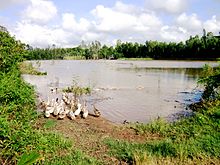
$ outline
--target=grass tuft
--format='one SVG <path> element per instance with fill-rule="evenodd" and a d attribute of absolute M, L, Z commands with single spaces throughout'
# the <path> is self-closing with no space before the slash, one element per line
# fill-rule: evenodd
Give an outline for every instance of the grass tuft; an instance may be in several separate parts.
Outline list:
<path fill-rule="evenodd" d="M 33 68 L 33 64 L 29 62 L 23 62 L 21 63 L 20 63 L 19 67 L 22 74 L 26 74 L 37 75 L 47 75 L 47 72 L 43 72 L 37 71 L 37 70 L 34 66 Z"/>

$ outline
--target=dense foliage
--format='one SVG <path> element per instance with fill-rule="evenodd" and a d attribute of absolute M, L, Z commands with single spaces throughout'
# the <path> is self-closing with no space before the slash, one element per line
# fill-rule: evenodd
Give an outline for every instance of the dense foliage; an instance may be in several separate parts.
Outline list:
<path fill-rule="evenodd" d="M 220 66 L 219 66 L 215 68 L 210 67 L 209 65 L 205 65 L 204 67 L 202 76 L 199 81 L 201 83 L 205 86 L 205 88 L 202 96 L 204 100 L 212 100 L 219 99 L 220 97 Z"/>
<path fill-rule="evenodd" d="M 67 57 L 75 57 L 69 59 L 107 59 L 130 58 L 142 58 L 165 59 L 203 59 L 201 60 L 210 59 L 216 59 L 220 57 L 220 36 L 215 36 L 210 32 L 206 33 L 201 38 L 197 35 L 193 37 L 192 36 L 184 42 L 174 43 L 176 42 L 165 43 L 167 42 L 150 41 L 146 41 L 145 44 L 133 43 L 130 42 L 122 43 L 119 39 L 115 47 L 103 45 L 98 41 L 93 42 L 87 45 L 83 42 L 80 46 L 71 48 L 56 48 L 54 44 L 52 48 L 41 49 L 37 48 L 33 49 L 32 47 L 28 46 L 29 54 L 25 57 L 30 60 L 33 59 L 64 59 Z"/>
<path fill-rule="evenodd" d="M 12 38 L 8 32 L 0 31 L 0 70 L 3 72 L 8 71 L 14 66 L 18 63 L 17 62 L 21 61 L 25 52 L 24 47 L 25 49 L 25 44 L 23 44 L 19 41 L 16 41 L 13 37 Z"/>

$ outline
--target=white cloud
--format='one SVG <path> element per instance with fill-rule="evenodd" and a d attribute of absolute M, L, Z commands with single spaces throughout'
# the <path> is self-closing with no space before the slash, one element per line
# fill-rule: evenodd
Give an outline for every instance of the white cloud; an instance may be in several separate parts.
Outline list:
<path fill-rule="evenodd" d="M 16 38 L 21 40 L 21 41 L 36 47 L 46 47 L 50 46 L 54 44 L 58 47 L 74 46 L 73 45 L 80 39 L 73 35 L 73 34 L 63 30 L 62 28 L 56 27 L 50 27 L 43 25 L 38 25 L 36 24 L 23 21 L 24 22 L 21 22 L 17 23 L 17 26 L 14 32 L 15 35 L 16 33 Z"/>
<path fill-rule="evenodd" d="M 74 14 L 70 13 L 66 13 L 62 14 L 62 27 L 66 30 L 67 30 L 78 33 L 82 33 L 88 31 L 88 30 L 90 27 L 91 26 L 89 21 L 88 20 L 84 18 L 80 18 L 79 22 L 76 21 L 75 16 Z"/>
<path fill-rule="evenodd" d="M 116 11 L 122 12 L 125 13 L 130 13 L 128 14 L 140 12 L 140 10 L 138 10 L 136 6 L 129 4 L 125 4 L 120 1 L 117 1 L 113 9 Z"/>
<path fill-rule="evenodd" d="M 188 30 L 193 32 L 197 32 L 202 29 L 202 22 L 198 19 L 197 14 L 194 13 L 188 16 L 188 15 L 185 14 L 187 13 L 183 13 L 177 17 L 176 21 L 178 26 L 180 26 Z"/>
<path fill-rule="evenodd" d="M 30 0 L 31 2 L 27 7 L 21 20 L 17 23 L 16 27 L 13 31 L 17 38 L 24 42 L 36 47 L 46 47 L 54 44 L 58 47 L 71 47 L 79 44 L 83 40 L 87 43 L 96 40 L 100 41 L 103 44 L 113 44 L 118 39 L 124 41 L 144 43 L 146 40 L 171 41 L 179 42 L 188 39 L 190 35 L 202 34 L 202 28 L 204 28 L 208 31 L 219 32 L 220 20 L 215 16 L 208 20 L 204 21 L 200 20 L 198 15 L 194 13 L 190 14 L 183 13 L 177 16 L 177 13 L 185 9 L 184 5 L 186 2 L 171 0 L 155 0 L 155 10 L 145 10 L 144 7 L 140 7 L 129 4 L 127 4 L 117 1 L 113 7 L 108 7 L 101 5 L 97 5 L 90 13 L 90 17 L 77 17 L 74 13 L 68 12 L 60 13 L 53 2 L 49 0 Z M 164 17 L 159 17 L 161 14 L 156 13 L 157 9 L 176 14 L 173 15 L 169 15 L 172 20 L 166 23 Z M 165 4 L 169 6 L 170 5 L 169 9 L 164 6 Z M 58 19 L 53 19 L 56 15 Z M 1 17 L 0 18 L 0 22 L 2 22 Z"/>
<path fill-rule="evenodd" d="M 164 11 L 170 13 L 180 13 L 184 11 L 186 9 L 187 5 L 187 0 L 146 0 L 146 2 L 147 6 L 148 6 L 154 9 L 155 10 Z"/>
<path fill-rule="evenodd" d="M 100 5 L 95 8 L 92 12 L 92 13 L 96 19 L 95 26 L 97 30 L 111 34 L 123 35 L 127 35 L 130 33 L 138 32 L 138 29 L 140 33 L 150 30 L 152 27 L 155 28 L 160 27 L 162 23 L 161 22 L 159 18 L 154 14 L 153 13 L 141 12 L 133 13 L 135 12 L 127 13 L 128 9 L 132 6 L 126 6 L 124 3 L 121 12 L 118 3 L 116 3 L 116 7 L 114 8 L 107 8 L 103 6 Z M 133 10 L 135 10 L 133 6 L 132 5 Z M 120 5 L 122 5 L 121 2 Z"/>
<path fill-rule="evenodd" d="M 81 40 L 83 40 L 87 42 L 91 42 L 96 40 L 101 41 L 99 40 L 104 40 L 104 34 L 100 33 L 102 34 L 98 33 L 92 32 L 89 32 L 85 33 L 85 34 L 81 36 Z"/>
<path fill-rule="evenodd" d="M 143 42 L 149 39 L 154 39 L 155 35 L 159 37 L 159 31 L 163 24 L 159 18 L 152 12 L 147 12 L 139 8 L 132 5 L 128 5 L 120 2 L 116 2 L 115 6 L 111 8 L 105 7 L 101 5 L 96 6 L 94 10 L 91 11 L 94 19 L 90 21 L 84 18 L 79 18 L 78 21 L 73 13 L 62 13 L 60 22 L 58 22 L 56 27 L 46 24 L 42 24 L 50 20 L 57 12 L 48 13 L 48 17 L 41 19 L 42 15 L 36 15 L 40 10 L 40 9 L 45 7 L 44 1 L 40 0 L 37 4 L 33 4 L 33 0 L 32 4 L 25 10 L 26 12 L 34 6 L 36 7 L 32 14 L 28 17 L 23 17 L 26 19 L 17 23 L 17 27 L 15 31 L 17 38 L 31 45 L 42 47 L 46 47 L 49 45 L 55 44 L 59 46 L 64 46 L 78 44 L 83 40 L 86 42 L 90 42 L 95 40 L 99 40 L 104 44 L 109 44 L 115 39 L 120 39 L 124 41 L 139 42 Z M 128 13 L 131 8 L 134 12 Z M 48 6 L 53 5 L 50 2 Z"/>
<path fill-rule="evenodd" d="M 207 31 L 212 32 L 218 34 L 219 31 L 220 33 L 220 20 L 218 20 L 216 16 L 213 16 L 212 19 L 208 20 L 204 22 L 204 25 L 203 25 L 206 30 Z"/>
<path fill-rule="evenodd" d="M 25 22 L 19 22 L 16 27 L 15 32 L 17 38 L 22 40 L 24 42 L 33 45 L 44 46 L 44 44 L 53 44 L 52 37 L 51 39 L 51 34 L 50 30 L 46 27 L 33 24 L 32 24 Z"/>
<path fill-rule="evenodd" d="M 136 20 L 135 16 L 125 13 L 117 11 L 112 10 L 114 9 L 103 7 L 105 6 L 99 5 L 92 11 L 92 14 L 97 18 L 96 22 L 96 26 L 97 30 L 108 32 L 109 31 L 113 32 L 116 31 L 123 31 L 132 27 L 135 26 Z"/>
<path fill-rule="evenodd" d="M 166 26 L 168 25 L 164 26 L 161 28 L 160 35 L 162 39 L 162 40 L 167 41 L 173 41 L 178 42 L 186 40 L 188 36 L 187 37 L 188 33 L 187 35 L 186 30 L 180 27 L 172 26 Z"/>
<path fill-rule="evenodd" d="M 44 24 L 46 23 L 56 16 L 57 12 L 57 8 L 56 7 L 52 1 L 44 0 L 30 0 L 31 3 L 29 5 L 26 9 L 23 14 L 24 19 L 29 21 L 33 23 Z"/>

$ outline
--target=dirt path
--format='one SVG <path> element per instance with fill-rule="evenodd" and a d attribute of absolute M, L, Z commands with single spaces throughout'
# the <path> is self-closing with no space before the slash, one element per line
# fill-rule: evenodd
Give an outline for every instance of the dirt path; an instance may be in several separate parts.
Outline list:
<path fill-rule="evenodd" d="M 85 153 L 91 157 L 93 157 L 102 161 L 106 164 L 127 164 L 125 163 L 120 161 L 114 157 L 110 156 L 108 153 L 108 148 L 103 142 L 104 139 L 107 138 L 119 139 L 129 141 L 143 142 L 147 140 L 152 139 L 152 135 L 150 136 L 143 136 L 136 134 L 136 132 L 132 129 L 125 125 L 119 125 L 112 123 L 101 117 L 88 116 L 88 118 L 84 119 L 79 118 L 73 121 L 72 121 L 67 118 L 63 120 L 59 120 L 55 119 L 53 120 L 56 120 L 56 125 L 51 131 L 57 132 L 62 134 L 67 138 L 74 141 L 74 147 L 81 150 Z M 48 119 L 44 118 L 42 118 L 40 122 L 45 123 Z"/>

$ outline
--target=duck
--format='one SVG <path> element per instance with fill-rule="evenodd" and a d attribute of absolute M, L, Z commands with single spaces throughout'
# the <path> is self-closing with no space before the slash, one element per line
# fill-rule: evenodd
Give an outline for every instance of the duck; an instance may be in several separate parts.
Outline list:
<path fill-rule="evenodd" d="M 82 109 L 82 116 L 84 119 L 87 118 L 89 113 L 86 105 L 86 102 L 84 102 L 84 105 Z"/>
<path fill-rule="evenodd" d="M 39 108 L 43 110 L 44 114 L 44 116 L 48 118 L 49 116 L 50 118 L 50 111 L 47 111 L 47 105 L 44 100 L 40 100 L 42 101 L 39 103 Z"/>
<path fill-rule="evenodd" d="M 70 112 L 70 108 L 67 104 L 64 109 L 66 114 L 68 114 Z"/>
<path fill-rule="evenodd" d="M 94 111 L 94 116 L 96 117 L 100 117 L 101 116 L 101 112 L 94 106 L 96 105 L 93 105 Z"/>
<path fill-rule="evenodd" d="M 64 119 L 66 116 L 65 105 L 66 104 L 62 101 L 59 106 L 60 112 L 59 110 L 58 119 Z"/>
<path fill-rule="evenodd" d="M 60 114 L 59 112 L 58 119 L 63 119 L 67 116 L 66 115 L 65 111 L 62 111 Z"/>
<path fill-rule="evenodd" d="M 75 120 L 76 119 L 75 115 L 73 111 L 70 111 L 67 115 L 71 120 Z"/>
<path fill-rule="evenodd" d="M 44 100 L 40 99 L 40 102 L 38 106 L 39 108 L 45 111 L 46 109 L 46 104 Z"/>
<path fill-rule="evenodd" d="M 75 112 L 74 111 L 75 116 L 78 116 L 80 114 L 81 110 L 81 105 L 79 101 L 79 98 L 77 101 L 77 108 Z"/>
<path fill-rule="evenodd" d="M 67 105 L 69 102 L 67 93 L 63 93 L 62 95 L 62 99 Z"/>
<path fill-rule="evenodd" d="M 53 115 L 56 116 L 59 114 L 60 109 L 58 99 L 58 97 L 55 102 L 54 107 Z"/>
<path fill-rule="evenodd" d="M 46 118 L 49 118 L 51 113 L 49 111 L 45 111 L 45 114 L 44 114 Z"/>
<path fill-rule="evenodd" d="M 54 112 L 55 107 L 53 106 L 47 106 L 45 111 L 49 112 L 50 114 Z"/>
<path fill-rule="evenodd" d="M 72 99 L 70 103 L 70 110 L 74 112 L 75 112 L 77 104 L 76 105 L 76 100 L 74 99 Z"/>
<path fill-rule="evenodd" d="M 65 104 L 63 100 L 62 99 L 60 103 L 57 107 L 58 114 L 62 114 L 65 110 Z"/>
<path fill-rule="evenodd" d="M 49 106 L 51 105 L 51 103 L 48 95 L 46 105 Z"/>

